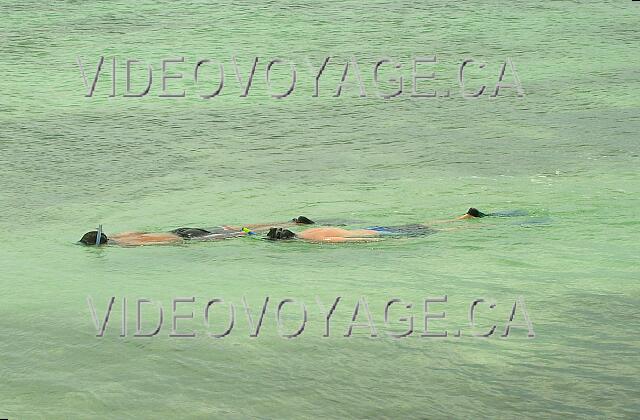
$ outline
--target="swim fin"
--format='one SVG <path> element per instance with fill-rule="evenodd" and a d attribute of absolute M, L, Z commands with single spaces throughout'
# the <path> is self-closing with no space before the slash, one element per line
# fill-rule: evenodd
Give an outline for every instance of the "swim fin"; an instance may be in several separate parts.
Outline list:
<path fill-rule="evenodd" d="M 314 224 L 315 222 L 304 216 L 300 216 L 296 218 L 291 219 L 293 220 L 292 221 L 298 224 Z"/>
<path fill-rule="evenodd" d="M 271 240 L 283 240 L 295 238 L 295 234 L 289 230 L 280 228 L 272 227 L 269 231 L 266 236 L 267 236 L 266 239 Z"/>

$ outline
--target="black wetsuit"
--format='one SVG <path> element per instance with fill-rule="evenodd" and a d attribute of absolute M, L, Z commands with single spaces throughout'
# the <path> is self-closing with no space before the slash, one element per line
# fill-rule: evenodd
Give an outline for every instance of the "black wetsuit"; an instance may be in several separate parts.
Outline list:
<path fill-rule="evenodd" d="M 219 227 L 208 230 L 200 228 L 181 227 L 170 231 L 172 233 L 184 239 L 188 240 L 197 239 L 201 240 L 214 239 L 221 239 L 233 237 L 242 236 L 246 234 L 244 231 L 228 230 L 222 227 Z"/>
<path fill-rule="evenodd" d="M 401 236 L 408 237 L 413 237 L 429 235 L 433 234 L 438 231 L 430 227 L 420 224 L 406 224 L 408 225 L 392 226 L 376 226 L 366 227 L 365 229 L 369 230 L 373 230 L 378 232 L 383 235 Z"/>

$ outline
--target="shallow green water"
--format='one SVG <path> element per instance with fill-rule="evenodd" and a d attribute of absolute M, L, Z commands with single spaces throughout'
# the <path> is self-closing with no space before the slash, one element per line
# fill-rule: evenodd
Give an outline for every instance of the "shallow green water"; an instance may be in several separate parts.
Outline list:
<path fill-rule="evenodd" d="M 179 417 L 226 415 L 238 418 L 380 417 L 411 418 L 604 416 L 635 417 L 639 413 L 638 348 L 638 201 L 640 50 L 637 40 L 640 6 L 632 2 L 463 3 L 313 2 L 217 5 L 203 3 L 62 1 L 51 4 L 4 1 L 0 5 L 0 265 L 0 418 Z M 477 220 L 449 227 L 469 227 L 422 238 L 343 246 L 273 243 L 248 238 L 187 246 L 87 249 L 73 243 L 100 222 L 108 232 L 280 221 L 302 214 L 315 219 L 342 220 L 354 226 L 403 224 L 457 216 L 471 205 L 484 210 L 527 209 L 528 217 Z M 469 91 L 484 83 L 493 91 L 501 63 L 510 56 L 526 94 L 520 98 L 507 88 L 497 98 L 461 99 L 456 76 L 460 62 L 471 57 L 488 64 L 469 71 Z M 298 63 L 298 84 L 291 97 L 281 100 L 270 98 L 265 83 L 266 61 L 278 57 Z M 374 62 L 387 55 L 401 62 L 406 92 L 388 102 L 377 97 L 372 74 Z M 294 340 L 280 337 L 275 318 L 278 301 L 290 297 L 307 304 L 308 320 L 305 331 Z M 124 98 L 124 62 L 128 58 L 154 64 L 152 93 L 143 99 Z M 138 297 L 163 304 L 165 323 L 156 338 L 133 338 Z M 437 81 L 419 81 L 420 89 L 451 89 L 451 98 L 411 98 L 411 57 L 437 54 L 438 64 L 420 67 L 437 73 Z M 169 83 L 188 92 L 185 99 L 160 98 L 160 60 L 183 55 L 185 80 Z M 193 66 L 202 57 L 223 61 L 226 81 L 221 96 L 205 101 L 196 96 L 216 88 L 217 80 L 209 74 L 206 85 L 193 84 Z M 394 305 L 391 318 L 414 314 L 415 333 L 404 339 L 391 339 L 387 333 L 402 331 L 403 324 L 384 325 L 384 303 L 394 297 L 414 304 L 408 312 Z M 523 296 L 536 338 L 516 326 L 508 339 L 499 338 L 516 297 Z M 225 329 L 226 308 L 213 309 L 209 329 L 203 324 L 203 309 L 213 297 L 234 303 L 237 312 L 234 330 L 222 340 L 206 336 Z M 379 336 L 371 339 L 367 328 L 357 328 L 352 338 L 343 337 L 358 298 L 367 300 Z M 447 313 L 429 328 L 450 331 L 447 339 L 423 338 L 422 299 L 445 295 L 449 302 L 430 306 L 430 311 Z M 334 96 L 346 58 L 356 56 L 368 96 L 360 99 L 353 78 L 339 99 Z M 171 298 L 195 296 L 195 304 L 181 304 L 179 313 L 195 312 L 194 320 L 179 320 L 179 330 L 196 332 L 196 338 L 171 338 Z M 112 295 L 117 298 L 105 336 L 97 339 L 87 299 L 91 295 L 101 318 Z M 93 98 L 88 98 L 76 60 L 80 55 L 91 78 L 100 54 L 107 59 Z M 241 299 L 245 297 L 255 316 L 267 295 L 270 299 L 259 338 L 251 338 Z M 250 95 L 242 99 L 230 57 L 236 55 L 245 81 L 255 55 L 260 58 Z M 305 65 L 308 58 L 316 69 L 327 54 L 335 57 L 320 80 L 319 97 L 313 97 L 314 73 Z M 468 307 L 477 297 L 495 301 L 495 310 L 480 304 L 476 331 L 468 327 Z M 327 307 L 340 295 L 328 338 L 324 338 L 324 318 L 315 299 Z M 300 320 L 299 306 L 286 305 L 285 331 L 295 331 Z M 110 99 L 110 58 L 118 57 L 118 96 Z M 128 335 L 120 338 L 122 297 L 128 297 Z M 288 81 L 282 66 L 273 72 L 277 89 L 285 91 Z M 498 332 L 486 340 L 470 336 L 496 323 Z M 153 330 L 153 310 L 145 307 L 143 328 Z M 143 90 L 145 81 L 135 80 L 133 90 Z"/>

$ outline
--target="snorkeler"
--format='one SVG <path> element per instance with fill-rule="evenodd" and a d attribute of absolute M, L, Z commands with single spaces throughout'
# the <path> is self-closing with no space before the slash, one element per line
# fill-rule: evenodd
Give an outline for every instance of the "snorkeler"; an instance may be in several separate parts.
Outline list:
<path fill-rule="evenodd" d="M 166 244 L 178 243 L 188 240 L 208 241 L 232 238 L 260 233 L 269 229 L 274 223 L 267 224 L 252 224 L 241 226 L 224 226 L 208 229 L 184 227 L 175 229 L 168 232 L 125 232 L 108 236 L 103 233 L 101 225 L 97 230 L 85 233 L 79 242 L 85 245 L 97 245 L 114 244 L 124 246 L 132 246 Z M 313 224 L 315 223 L 303 215 L 286 222 L 278 225 L 287 227 L 289 226 Z"/>
<path fill-rule="evenodd" d="M 470 208 L 466 213 L 452 220 L 444 220 L 419 224 L 410 224 L 395 226 L 372 226 L 361 229 L 345 229 L 338 227 L 324 227 L 307 229 L 297 234 L 291 231 L 287 227 L 313 224 L 315 223 L 303 215 L 284 223 L 275 223 L 278 227 L 271 227 L 275 224 L 254 224 L 242 226 L 225 226 L 209 229 L 183 227 L 167 232 L 124 232 L 107 237 L 102 231 L 101 226 L 95 231 L 88 232 L 81 238 L 80 243 L 87 245 L 103 245 L 108 243 L 124 246 L 133 246 L 180 243 L 187 240 L 208 241 L 225 239 L 257 234 L 268 231 L 264 239 L 275 240 L 299 239 L 310 242 L 342 243 L 347 242 L 369 242 L 379 240 L 383 237 L 415 237 L 429 235 L 446 229 L 437 229 L 429 226 L 436 223 L 441 223 L 464 219 L 473 219 L 488 216 L 510 216 L 518 214 L 512 212 L 484 214 L 475 208 Z"/>
<path fill-rule="evenodd" d="M 397 226 L 374 226 L 361 229 L 345 229 L 334 227 L 324 227 L 308 229 L 296 234 L 287 229 L 272 227 L 266 235 L 266 239 L 273 240 L 278 240 L 299 239 L 310 242 L 338 243 L 351 242 L 366 242 L 377 241 L 384 236 L 391 237 L 414 237 L 430 235 L 440 230 L 433 228 L 426 224 L 408 224 Z M 454 220 L 482 218 L 490 215 L 484 214 L 475 208 L 471 208 L 464 214 Z"/>

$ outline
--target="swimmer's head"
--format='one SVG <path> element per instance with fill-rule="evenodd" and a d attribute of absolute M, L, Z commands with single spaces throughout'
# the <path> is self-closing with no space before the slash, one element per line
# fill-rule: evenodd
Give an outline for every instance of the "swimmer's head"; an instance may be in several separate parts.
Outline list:
<path fill-rule="evenodd" d="M 486 215 L 475 208 L 469 208 L 469 209 L 466 214 L 472 217 L 477 218 L 485 217 Z"/>
<path fill-rule="evenodd" d="M 272 227 L 269 231 L 266 236 L 267 236 L 266 239 L 271 240 L 284 240 L 291 239 L 295 238 L 296 235 L 294 233 L 287 229 Z"/>
<path fill-rule="evenodd" d="M 312 224 L 316 223 L 304 216 L 300 216 L 292 219 L 292 222 L 299 224 Z"/>
<path fill-rule="evenodd" d="M 97 245 L 97 236 L 98 232 L 96 231 L 91 231 L 86 233 L 85 233 L 81 239 L 80 238 L 80 243 L 91 246 L 92 245 Z M 102 245 L 107 243 L 108 241 L 108 237 L 103 233 L 101 233 L 99 245 Z"/>

